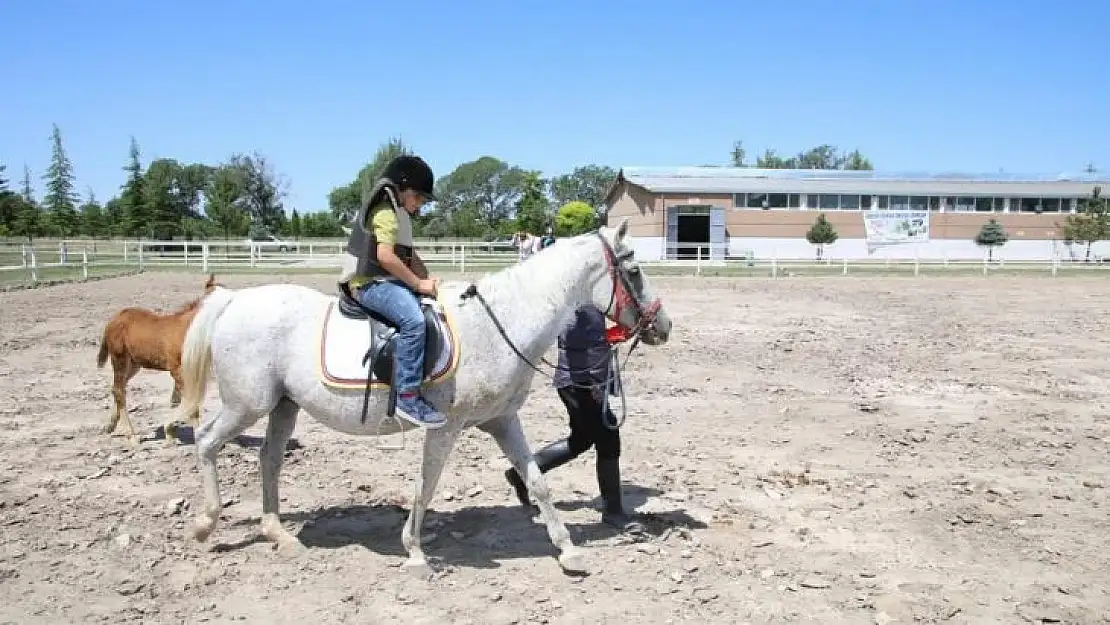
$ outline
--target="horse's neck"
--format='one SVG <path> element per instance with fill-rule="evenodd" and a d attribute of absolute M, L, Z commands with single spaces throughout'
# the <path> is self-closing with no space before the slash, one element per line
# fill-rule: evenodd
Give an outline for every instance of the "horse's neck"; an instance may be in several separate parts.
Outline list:
<path fill-rule="evenodd" d="M 586 253 L 582 246 L 569 245 L 560 249 L 550 248 L 550 252 L 532 257 L 527 261 L 483 278 L 477 285 L 513 343 L 532 361 L 554 343 L 559 333 L 572 321 L 575 311 L 583 304 L 589 301 L 591 282 L 586 278 L 597 268 L 589 259 L 597 256 Z"/>

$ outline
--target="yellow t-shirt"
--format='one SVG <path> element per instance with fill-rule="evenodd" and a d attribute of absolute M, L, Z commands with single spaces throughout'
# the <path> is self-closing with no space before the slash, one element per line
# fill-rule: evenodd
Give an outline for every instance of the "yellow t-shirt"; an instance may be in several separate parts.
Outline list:
<path fill-rule="evenodd" d="M 376 207 L 372 208 L 367 217 L 368 222 L 366 225 L 368 231 L 372 232 L 378 243 L 393 244 L 397 243 L 397 238 L 399 227 L 396 213 L 389 203 L 382 203 Z"/>

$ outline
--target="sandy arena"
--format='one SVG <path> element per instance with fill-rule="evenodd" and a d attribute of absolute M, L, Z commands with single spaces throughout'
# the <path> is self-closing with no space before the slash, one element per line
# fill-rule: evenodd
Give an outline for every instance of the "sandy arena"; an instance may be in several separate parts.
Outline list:
<path fill-rule="evenodd" d="M 486 623 L 1110 623 L 1110 454 L 1110 344 L 1107 340 L 1110 289 L 1104 279 L 1029 277 L 766 279 L 654 279 L 676 324 L 670 345 L 639 348 L 626 369 L 630 413 L 622 434 L 625 499 L 645 513 L 650 539 L 632 543 L 600 523 L 592 452 L 547 476 L 575 542 L 585 546 L 594 574 L 578 579 L 562 574 L 544 529 L 517 504 L 501 474 L 508 464 L 485 434 L 466 433 L 451 458 L 429 512 L 427 556 L 441 572 L 430 582 L 415 581 L 402 571 L 401 527 L 412 493 L 422 433 L 409 434 L 402 452 L 377 449 L 392 439 L 350 438 L 323 428 L 302 412 L 282 476 L 283 522 L 310 548 L 298 559 L 286 559 L 259 540 L 260 486 L 257 460 L 262 423 L 220 453 L 225 515 L 206 545 L 184 541 L 184 528 L 201 493 L 191 443 L 169 448 L 152 436 L 168 412 L 171 381 L 167 373 L 141 372 L 128 387 L 132 420 L 147 433 L 138 449 L 99 432 L 110 411 L 110 370 L 94 366 L 100 329 L 111 313 L 127 305 L 173 308 L 200 293 L 202 275 L 147 275 L 0 294 L 0 622 L 35 623 Z M 565 414 L 548 381 L 538 378 L 522 419 L 534 448 L 565 434 Z M 331 291 L 333 275 L 281 277 Z M 263 282 L 259 276 L 227 276 L 220 280 L 233 288 Z"/>

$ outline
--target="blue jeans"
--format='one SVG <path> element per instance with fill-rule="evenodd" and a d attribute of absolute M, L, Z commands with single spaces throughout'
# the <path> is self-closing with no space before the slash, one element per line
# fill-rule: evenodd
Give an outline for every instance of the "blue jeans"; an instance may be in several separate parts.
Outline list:
<path fill-rule="evenodd" d="M 394 341 L 394 379 L 393 383 L 399 392 L 419 392 L 422 383 L 425 351 L 425 319 L 415 293 L 401 283 L 393 281 L 383 281 L 359 291 L 360 304 L 388 319 L 398 327 L 399 332 Z"/>

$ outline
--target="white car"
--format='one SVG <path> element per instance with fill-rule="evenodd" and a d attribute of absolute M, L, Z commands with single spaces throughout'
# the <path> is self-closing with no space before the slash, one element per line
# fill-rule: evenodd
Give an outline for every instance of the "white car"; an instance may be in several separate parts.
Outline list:
<path fill-rule="evenodd" d="M 244 243 L 249 246 L 256 245 L 262 248 L 266 248 L 271 249 L 275 247 L 282 252 L 286 252 L 290 250 L 290 244 L 273 235 L 260 235 L 253 237 L 248 237 Z"/>

